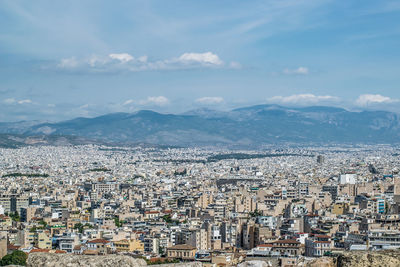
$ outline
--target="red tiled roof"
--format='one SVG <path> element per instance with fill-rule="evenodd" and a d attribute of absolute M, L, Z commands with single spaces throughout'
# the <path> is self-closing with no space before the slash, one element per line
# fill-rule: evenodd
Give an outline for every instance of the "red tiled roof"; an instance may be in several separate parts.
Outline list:
<path fill-rule="evenodd" d="M 154 258 L 150 258 L 150 262 L 154 262 L 159 261 L 163 262 L 167 259 L 165 258 L 156 257 Z"/>
<path fill-rule="evenodd" d="M 7 246 L 7 250 L 17 250 L 21 247 L 20 246 L 16 246 L 12 244 L 8 244 Z"/>
<path fill-rule="evenodd" d="M 330 236 L 326 235 L 315 234 L 314 236 L 318 238 L 332 238 Z"/>
<path fill-rule="evenodd" d="M 301 244 L 300 242 L 294 239 L 287 239 L 283 240 L 278 240 L 272 243 L 285 244 L 290 244 L 288 243 L 297 244 Z"/>
<path fill-rule="evenodd" d="M 30 252 L 30 253 L 43 252 L 49 252 L 50 250 L 51 249 L 47 249 L 33 248 L 35 249 L 31 249 Z"/>
<path fill-rule="evenodd" d="M 105 244 L 110 242 L 104 239 L 95 239 L 87 242 L 90 243 L 102 243 Z"/>
<path fill-rule="evenodd" d="M 195 247 L 185 244 L 178 244 L 180 245 L 175 245 L 167 248 L 167 249 L 182 250 L 192 250 L 196 249 Z"/>

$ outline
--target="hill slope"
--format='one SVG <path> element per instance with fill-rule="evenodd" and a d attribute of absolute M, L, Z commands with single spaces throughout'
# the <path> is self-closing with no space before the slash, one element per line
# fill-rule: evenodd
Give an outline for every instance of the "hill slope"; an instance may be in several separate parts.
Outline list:
<path fill-rule="evenodd" d="M 65 135 L 80 136 L 92 139 L 102 139 L 107 141 L 135 143 L 139 142 L 157 144 L 198 146 L 207 145 L 223 145 L 256 146 L 263 144 L 290 142 L 291 143 L 327 143 L 398 143 L 400 139 L 400 119 L 398 114 L 382 111 L 351 112 L 344 109 L 331 107 L 323 107 L 289 108 L 276 105 L 260 105 L 237 109 L 228 112 L 218 112 L 211 110 L 194 111 L 183 114 L 161 114 L 156 112 L 145 110 L 134 113 L 115 113 L 93 118 L 78 118 L 57 123 L 43 123 L 27 126 L 22 130 L 18 126 L 18 132 L 30 135 Z M 12 132 L 9 127 L 6 132 Z"/>

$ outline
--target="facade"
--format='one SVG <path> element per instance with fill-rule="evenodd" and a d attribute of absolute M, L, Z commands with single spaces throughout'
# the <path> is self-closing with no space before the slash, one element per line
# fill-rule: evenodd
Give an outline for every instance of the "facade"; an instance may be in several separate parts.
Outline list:
<path fill-rule="evenodd" d="M 24 231 L 23 234 L 23 242 L 22 244 L 26 246 L 36 247 L 42 249 L 51 249 L 52 247 L 52 243 L 50 237 L 50 232 L 48 231 L 39 230 L 37 231 Z"/>
<path fill-rule="evenodd" d="M 313 235 L 315 236 L 306 239 L 305 244 L 305 255 L 309 257 L 320 257 L 326 255 L 326 253 L 331 252 L 333 245 L 330 237 L 329 236 L 321 235 Z"/>
<path fill-rule="evenodd" d="M 344 174 L 340 175 L 340 184 L 356 184 L 357 179 L 357 175 L 352 173 L 346 173 L 348 174 Z"/>
<path fill-rule="evenodd" d="M 375 250 L 390 249 L 399 249 L 400 247 L 400 231 L 396 230 L 373 230 L 368 233 L 368 239 L 367 246 Z"/>
<path fill-rule="evenodd" d="M 196 249 L 195 247 L 188 245 L 177 245 L 167 248 L 167 257 L 172 259 L 187 260 L 193 260 L 195 259 Z"/>
<path fill-rule="evenodd" d="M 20 195 L 4 195 L 0 196 L 0 204 L 3 208 L 5 213 L 16 212 L 21 213 L 21 208 L 26 208 L 29 206 L 30 202 L 30 198 L 26 196 Z"/>
<path fill-rule="evenodd" d="M 139 240 L 135 240 L 129 239 L 131 240 L 125 239 L 117 241 L 115 241 L 113 243 L 116 250 L 116 251 L 121 252 L 132 252 L 136 251 L 139 252 L 143 252 L 144 250 L 144 243 Z"/>
<path fill-rule="evenodd" d="M 57 236 L 55 239 L 56 242 L 55 242 L 59 249 L 65 251 L 69 253 L 73 253 L 74 247 L 78 245 L 79 245 L 79 237 L 75 234 L 62 234 L 64 235 Z"/>
<path fill-rule="evenodd" d="M 158 254 L 160 250 L 160 241 L 158 238 L 154 238 L 150 237 L 149 238 L 145 238 L 143 242 L 143 248 L 145 252 L 151 253 Z"/>
<path fill-rule="evenodd" d="M 89 184 L 85 184 L 85 190 L 95 192 L 102 192 L 100 193 L 111 192 L 119 189 L 119 184 L 115 183 L 93 183 Z"/>
<path fill-rule="evenodd" d="M 285 240 L 278 240 L 274 242 L 268 243 L 272 245 L 271 250 L 273 252 L 277 252 L 282 256 L 297 256 L 302 255 L 304 251 L 304 247 L 301 243 L 294 239 L 289 239 Z"/>
<path fill-rule="evenodd" d="M 105 255 L 111 252 L 111 248 L 113 248 L 113 244 L 111 242 L 104 239 L 95 239 L 87 242 L 87 246 L 88 250 L 92 250 L 97 252 L 98 255 Z"/>

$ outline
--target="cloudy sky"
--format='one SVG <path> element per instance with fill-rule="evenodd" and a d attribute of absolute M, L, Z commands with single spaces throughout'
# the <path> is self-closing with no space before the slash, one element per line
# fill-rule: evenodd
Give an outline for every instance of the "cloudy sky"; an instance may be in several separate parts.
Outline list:
<path fill-rule="evenodd" d="M 325 105 L 341 106 L 351 109 L 384 109 L 400 112 L 400 1 L 351 0 L 345 1 L 314 0 L 194 1 L 187 0 L 131 1 L 51 1 L 34 1 L 2 0 L 0 4 L 0 121 L 30 120 L 34 119 L 55 121 L 80 116 L 94 116 L 111 112 L 130 112 L 145 109 L 176 113 L 198 108 L 227 109 L 254 104 L 275 103 L 288 106 Z"/>

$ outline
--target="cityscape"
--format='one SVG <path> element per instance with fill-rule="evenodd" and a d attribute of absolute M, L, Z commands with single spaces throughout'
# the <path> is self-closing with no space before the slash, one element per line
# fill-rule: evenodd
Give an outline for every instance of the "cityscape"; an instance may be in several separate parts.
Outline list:
<path fill-rule="evenodd" d="M 58 1 L 52 0 L 0 0 L 0 266 L 53 267 L 400 267 L 400 0 L 250 0 L 113 0 Z"/>
<path fill-rule="evenodd" d="M 149 262 L 199 261 L 205 266 L 235 266 L 247 261 L 260 259 L 274 266 L 294 266 L 317 258 L 347 251 L 400 249 L 399 210 L 400 204 L 399 147 L 376 145 L 283 148 L 260 151 L 240 151 L 148 146 L 116 147 L 97 145 L 75 146 L 29 146 L 16 149 L 1 149 L 1 171 L 0 224 L 2 232 L 1 247 L 2 257 L 11 251 L 18 250 L 28 253 L 40 252 L 91 255 L 121 254 L 145 259 Z"/>

